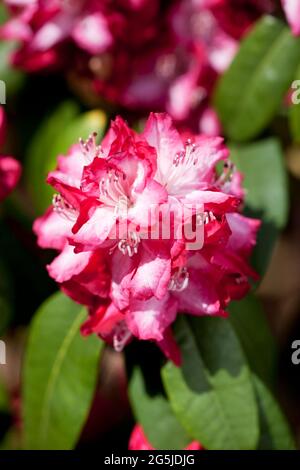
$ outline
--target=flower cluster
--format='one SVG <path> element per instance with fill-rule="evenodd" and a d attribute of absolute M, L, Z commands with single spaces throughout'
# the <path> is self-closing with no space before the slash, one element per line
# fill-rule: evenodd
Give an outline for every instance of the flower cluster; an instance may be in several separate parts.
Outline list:
<path fill-rule="evenodd" d="M 179 0 L 172 2 L 153 0 L 71 0 L 4 0 L 11 13 L 11 18 L 0 30 L 0 37 L 8 39 L 17 39 L 21 44 L 13 56 L 13 64 L 29 72 L 47 69 L 63 68 L 76 90 L 82 94 L 89 90 L 88 94 L 135 111 L 167 111 L 178 123 L 212 135 L 219 135 L 219 124 L 216 115 L 209 107 L 209 97 L 217 77 L 227 68 L 237 50 L 239 41 L 260 15 L 273 9 L 273 0 Z M 289 16 L 294 17 L 286 0 Z"/>
<path fill-rule="evenodd" d="M 155 450 L 155 449 L 149 442 L 144 433 L 143 428 L 139 425 L 135 425 L 135 426 L 131 434 L 129 442 L 129 450 Z M 198 442 L 194 441 L 193 441 L 187 446 L 186 446 L 184 450 L 201 450 L 204 448 Z"/>
<path fill-rule="evenodd" d="M 151 114 L 142 133 L 137 135 L 119 116 L 113 123 L 100 146 L 96 144 L 95 135 L 71 148 L 67 156 L 59 156 L 57 169 L 49 174 L 48 181 L 56 190 L 52 207 L 33 225 L 40 247 L 58 249 L 59 255 L 48 267 L 49 273 L 74 300 L 89 307 L 90 316 L 82 328 L 83 334 L 96 333 L 109 342 L 119 351 L 134 337 L 156 341 L 168 357 L 179 363 L 180 355 L 172 336 L 170 327 L 179 312 L 195 315 L 226 315 L 226 308 L 230 300 L 242 298 L 249 289 L 249 277 L 256 277 L 248 262 L 260 222 L 239 214 L 244 195 L 241 185 L 242 177 L 230 163 L 227 150 L 219 137 L 181 135 L 175 130 L 171 118 L 165 114 Z M 216 172 L 217 163 L 222 164 L 222 171 Z"/>
<path fill-rule="evenodd" d="M 19 163 L 13 158 L 9 156 L 0 155 L 0 200 L 1 202 L 11 191 L 15 187 L 19 180 L 21 173 L 21 167 Z M 5 113 L 2 107 L 0 107 L 0 146 L 2 146 L 4 142 L 6 131 Z"/>

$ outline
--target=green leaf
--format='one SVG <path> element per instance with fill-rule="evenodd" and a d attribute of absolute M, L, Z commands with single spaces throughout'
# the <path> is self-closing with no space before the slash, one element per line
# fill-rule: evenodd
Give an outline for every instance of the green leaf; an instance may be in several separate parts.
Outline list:
<path fill-rule="evenodd" d="M 269 124 L 279 109 L 283 98 L 293 79 L 300 57 L 300 41 L 292 35 L 289 29 L 279 20 L 274 17 L 266 16 L 257 23 L 242 43 L 240 49 L 228 70 L 221 78 L 217 86 L 214 101 L 225 130 L 225 134 L 234 141 L 246 141 L 252 139 L 261 133 Z"/>
<path fill-rule="evenodd" d="M 23 83 L 25 76 L 24 74 L 14 68 L 10 64 L 10 57 L 13 51 L 17 45 L 15 41 L 8 41 L 6 42 L 2 40 L 0 43 L 0 80 L 4 80 L 6 87 L 6 94 L 10 95 L 17 91 Z M 0 25 L 4 24 L 8 18 L 8 14 L 7 7 L 2 4 L 0 7 Z"/>
<path fill-rule="evenodd" d="M 279 230 L 273 224 L 265 222 L 262 218 L 262 224 L 257 237 L 257 243 L 253 251 L 251 259 L 251 263 L 253 267 L 260 276 L 260 279 L 262 279 L 266 272 L 270 262 L 274 247 L 279 235 Z M 256 215 L 250 212 L 250 216 Z"/>
<path fill-rule="evenodd" d="M 163 382 L 173 410 L 178 419 L 189 434 L 207 449 L 255 449 L 259 437 L 258 412 L 250 372 L 238 340 L 230 323 L 227 319 L 215 318 L 186 318 L 182 315 L 176 323 L 176 337 L 183 356 L 183 363 L 181 369 L 169 362 L 163 369 L 162 374 Z"/>
<path fill-rule="evenodd" d="M 253 294 L 249 294 L 245 299 L 235 302 L 231 302 L 229 309 L 230 315 L 229 320 L 233 325 L 248 360 L 251 370 L 255 372 L 261 378 L 265 380 L 269 383 L 272 383 L 274 376 L 274 370 L 276 355 L 276 349 L 275 342 L 270 330 L 261 302 Z"/>
<path fill-rule="evenodd" d="M 40 215 L 50 205 L 52 190 L 46 183 L 47 170 L 49 160 L 53 159 L 51 152 L 51 148 L 62 128 L 64 129 L 69 122 L 75 118 L 79 111 L 77 104 L 68 101 L 61 104 L 41 125 L 34 136 L 27 154 L 25 169 L 25 179 L 27 188 L 37 211 Z"/>
<path fill-rule="evenodd" d="M 291 450 L 295 449 L 295 443 L 288 424 L 277 403 L 263 382 L 253 374 L 253 380 L 257 396 L 259 407 L 259 411 L 261 426 L 261 434 L 258 449 L 265 450 Z"/>
<path fill-rule="evenodd" d="M 157 393 L 147 390 L 145 379 L 140 368 L 135 367 L 129 385 L 129 395 L 131 403 L 136 420 L 142 427 L 149 441 L 155 449 L 183 449 L 191 442 L 191 438 L 187 434 L 177 420 L 165 396 L 161 393 Z"/>
<path fill-rule="evenodd" d="M 275 138 L 269 138 L 249 144 L 237 145 L 230 145 L 231 153 L 231 158 L 239 171 L 243 173 L 244 177 L 244 181 L 243 185 L 246 191 L 246 213 L 250 216 L 262 219 L 262 226 L 258 236 L 258 242 L 254 250 L 253 263 L 258 272 L 262 274 L 264 273 L 269 262 L 278 233 L 286 224 L 289 210 L 289 193 L 287 172 L 284 163 L 284 159 L 279 141 Z"/>
<path fill-rule="evenodd" d="M 15 41 L 6 41 L 0 40 L 0 80 L 4 81 L 6 88 L 6 95 L 10 96 L 19 90 L 23 83 L 25 78 L 25 75 L 11 66 L 10 63 L 10 58 L 13 51 L 17 45 Z M 8 17 L 7 7 L 2 4 L 0 7 L 0 25 L 4 24 Z"/>
<path fill-rule="evenodd" d="M 51 171 L 55 168 L 57 161 L 57 156 L 61 154 L 65 154 L 73 143 L 78 143 L 79 138 L 87 139 L 92 132 L 97 132 L 97 137 L 98 141 L 102 139 L 107 123 L 106 115 L 101 110 L 93 110 L 78 116 L 69 123 L 61 133 L 61 129 L 51 148 L 51 153 L 52 159 L 50 158 L 47 162 L 47 171 Z"/>
<path fill-rule="evenodd" d="M 6 103 L 7 101 L 7 97 L 11 96 L 17 92 L 21 87 L 24 83 L 25 75 L 11 66 L 10 63 L 10 58 L 12 53 L 16 46 L 15 42 L 10 41 L 8 42 L 0 41 L 0 80 L 4 81 L 6 90 Z"/>
<path fill-rule="evenodd" d="M 290 130 L 292 138 L 295 143 L 300 143 L 300 103 L 296 104 L 297 103 L 292 103 L 289 108 L 289 122 Z M 298 80 L 300 79 L 300 67 L 299 65 L 297 71 L 295 75 L 297 81 Z M 297 97 L 299 100 L 299 87 L 298 87 L 296 92 L 297 93 Z"/>
<path fill-rule="evenodd" d="M 38 130 L 33 140 L 28 153 L 26 178 L 27 186 L 33 202 L 36 206 L 36 210 L 40 215 L 50 205 L 54 190 L 45 182 L 48 172 L 55 169 L 58 155 L 66 154 L 71 145 L 78 143 L 80 137 L 85 139 L 95 130 L 100 138 L 102 137 L 106 126 L 106 116 L 101 110 L 90 111 L 78 116 L 78 106 L 72 102 L 65 102 L 44 122 Z"/>
<path fill-rule="evenodd" d="M 243 185 L 246 191 L 246 204 L 252 211 L 261 215 L 266 222 L 272 223 L 280 229 L 284 227 L 287 221 L 289 206 L 288 183 L 287 174 L 284 163 L 284 159 L 279 141 L 275 138 L 268 138 L 254 143 L 241 145 L 230 145 L 231 154 L 231 158 L 237 167 L 237 169 L 243 173 L 244 179 Z"/>
<path fill-rule="evenodd" d="M 6 21 L 8 18 L 8 14 L 7 7 L 5 5 L 1 4 L 0 7 L 0 25 L 3 25 Z"/>
<path fill-rule="evenodd" d="M 88 414 L 95 387 L 98 374 L 99 356 L 104 344 L 96 337 L 83 338 L 80 333 L 79 328 L 86 316 L 85 310 L 58 292 L 45 302 L 38 311 L 35 317 L 31 328 L 24 368 L 24 386 L 23 390 L 24 404 L 24 444 L 26 449 L 71 449 L 75 446 Z"/>

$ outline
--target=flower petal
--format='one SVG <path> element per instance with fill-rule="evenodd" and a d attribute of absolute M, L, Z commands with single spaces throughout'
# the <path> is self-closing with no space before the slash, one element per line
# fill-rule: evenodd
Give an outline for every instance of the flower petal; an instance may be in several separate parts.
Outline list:
<path fill-rule="evenodd" d="M 282 0 L 282 5 L 286 15 L 288 21 L 292 29 L 294 35 L 300 35 L 300 4 L 299 0 Z"/>
<path fill-rule="evenodd" d="M 181 150 L 182 146 L 182 141 L 179 134 L 176 130 L 171 119 L 167 114 L 161 113 L 151 113 L 147 121 L 144 131 L 142 135 L 150 145 L 154 147 L 157 151 L 158 165 L 157 173 L 155 179 L 162 183 L 166 183 L 165 179 L 173 164 L 173 160 L 177 152 Z"/>
<path fill-rule="evenodd" d="M 126 314 L 126 322 L 133 335 L 140 339 L 147 340 L 151 339 L 154 340 L 159 341 L 163 340 L 166 328 L 175 320 L 177 312 L 177 301 L 168 295 L 166 295 L 161 301 L 154 298 L 144 301 L 139 301 L 135 300 L 130 303 L 130 308 Z"/>
<path fill-rule="evenodd" d="M 51 206 L 44 215 L 35 220 L 33 227 L 33 232 L 37 235 L 38 239 L 38 245 L 43 248 L 51 248 L 59 250 L 63 249 L 66 243 L 67 239 L 71 234 L 73 222 L 55 212 Z"/>
<path fill-rule="evenodd" d="M 100 206 L 95 208 L 89 219 L 83 224 L 76 234 L 71 237 L 70 242 L 76 246 L 80 251 L 88 251 L 99 247 L 108 238 L 110 233 L 116 222 L 116 217 L 113 210 L 104 206 Z"/>
<path fill-rule="evenodd" d="M 113 37 L 109 29 L 107 20 L 104 15 L 100 12 L 92 14 L 83 17 L 76 25 L 73 31 L 72 36 L 78 45 L 80 47 L 85 50 L 91 54 L 98 54 L 102 53 L 106 50 L 112 45 L 113 41 Z"/>
<path fill-rule="evenodd" d="M 50 275 L 55 280 L 60 283 L 70 280 L 74 275 L 77 275 L 83 271 L 86 267 L 91 257 L 91 253 L 84 252 L 82 253 L 74 253 L 74 247 L 67 245 L 62 251 L 47 268 Z"/>

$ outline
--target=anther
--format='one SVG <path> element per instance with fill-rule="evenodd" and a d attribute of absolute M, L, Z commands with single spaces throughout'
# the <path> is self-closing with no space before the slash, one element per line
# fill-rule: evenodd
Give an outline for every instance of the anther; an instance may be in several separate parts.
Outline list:
<path fill-rule="evenodd" d="M 77 211 L 71 204 L 67 202 L 65 198 L 64 198 L 59 194 L 55 194 L 53 197 L 52 202 L 54 211 L 56 212 L 63 217 L 69 220 L 74 221 L 76 220 L 77 216 Z"/>
<path fill-rule="evenodd" d="M 173 291 L 180 292 L 186 289 L 188 285 L 189 281 L 189 275 L 188 271 L 186 267 L 180 267 L 173 275 L 171 279 L 168 287 L 170 291 Z"/>

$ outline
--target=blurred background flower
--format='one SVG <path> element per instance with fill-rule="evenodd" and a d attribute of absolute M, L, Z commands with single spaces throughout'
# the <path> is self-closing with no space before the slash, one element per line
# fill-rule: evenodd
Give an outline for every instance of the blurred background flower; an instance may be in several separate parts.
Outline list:
<path fill-rule="evenodd" d="M 71 2 L 56 0 L 29 0 L 25 2 L 5 0 L 13 17 L 1 27 L 1 38 L 18 40 L 20 45 L 11 57 L 13 65 L 28 72 L 47 72 L 61 69 L 80 96 L 95 104 L 100 103 L 104 99 L 112 105 L 117 105 L 140 114 L 154 110 L 167 111 L 180 125 L 191 127 L 196 131 L 203 130 L 212 135 L 217 135 L 220 128 L 217 116 L 209 107 L 209 99 L 218 75 L 226 69 L 234 57 L 239 41 L 261 15 L 274 9 L 272 1 L 240 0 L 182 0 L 173 2 L 147 1 L 134 2 L 124 0 L 112 1 L 76 0 Z"/>
<path fill-rule="evenodd" d="M 21 173 L 21 167 L 18 161 L 11 157 L 10 156 L 0 155 L 0 201 L 4 199 L 14 188 L 17 184 L 19 180 Z M 5 138 L 6 129 L 5 114 L 4 109 L 0 106 L 0 146 L 4 146 L 3 145 Z"/>

